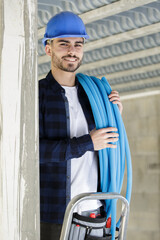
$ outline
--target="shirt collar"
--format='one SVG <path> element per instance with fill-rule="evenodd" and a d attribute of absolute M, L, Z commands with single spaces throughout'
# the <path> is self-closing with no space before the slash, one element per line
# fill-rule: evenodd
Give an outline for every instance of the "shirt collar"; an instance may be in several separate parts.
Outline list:
<path fill-rule="evenodd" d="M 46 78 L 48 81 L 52 89 L 52 90 L 56 92 L 57 91 L 65 92 L 65 91 L 61 86 L 54 78 L 52 74 L 51 70 L 50 70 L 46 77 Z"/>
<path fill-rule="evenodd" d="M 53 90 L 54 91 L 58 91 L 58 90 L 65 93 L 65 91 L 63 87 L 55 80 L 52 74 L 51 70 L 50 70 L 46 77 L 46 78 L 49 82 L 50 85 Z M 76 76 L 75 82 L 78 89 L 80 85 L 80 84 Z"/>

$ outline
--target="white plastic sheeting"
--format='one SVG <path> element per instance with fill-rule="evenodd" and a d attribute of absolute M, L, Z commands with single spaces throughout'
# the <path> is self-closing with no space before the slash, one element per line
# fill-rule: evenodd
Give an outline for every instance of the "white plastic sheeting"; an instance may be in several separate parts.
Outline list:
<path fill-rule="evenodd" d="M 39 240 L 39 180 L 38 145 L 38 111 L 37 64 L 37 0 L 0 0 L 1 21 L 0 28 L 0 57 L 1 61 L 0 72 L 0 240 Z"/>

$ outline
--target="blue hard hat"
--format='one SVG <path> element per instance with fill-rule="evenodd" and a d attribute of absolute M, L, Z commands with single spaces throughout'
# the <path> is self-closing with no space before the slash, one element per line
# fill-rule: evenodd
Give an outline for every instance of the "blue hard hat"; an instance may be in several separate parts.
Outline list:
<path fill-rule="evenodd" d="M 86 31 L 85 26 L 81 18 L 75 14 L 71 12 L 67 11 L 63 12 L 61 12 L 56 15 L 50 19 L 47 25 L 43 40 L 42 41 L 45 47 L 46 43 L 46 41 L 53 38 L 75 37 L 82 37 L 86 39 L 90 38 L 89 37 Z"/>

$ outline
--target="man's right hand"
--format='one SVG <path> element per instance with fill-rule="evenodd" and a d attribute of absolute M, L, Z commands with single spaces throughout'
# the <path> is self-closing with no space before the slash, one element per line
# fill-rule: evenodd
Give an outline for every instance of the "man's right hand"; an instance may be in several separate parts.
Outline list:
<path fill-rule="evenodd" d="M 96 130 L 97 129 L 93 129 L 90 133 L 91 138 L 94 146 L 94 150 L 96 151 L 106 148 L 116 148 L 117 146 L 113 144 L 109 144 L 112 142 L 117 142 L 118 140 L 119 135 L 118 133 L 114 133 L 118 131 L 118 129 L 113 127 L 107 127 L 109 128 L 104 128 Z"/>

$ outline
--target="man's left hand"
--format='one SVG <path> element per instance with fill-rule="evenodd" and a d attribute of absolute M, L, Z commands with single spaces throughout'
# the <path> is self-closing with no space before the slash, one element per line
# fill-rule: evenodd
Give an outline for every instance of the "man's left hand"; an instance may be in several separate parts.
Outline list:
<path fill-rule="evenodd" d="M 114 104 L 117 104 L 120 112 L 122 115 L 123 107 L 123 106 L 120 100 L 119 93 L 117 91 L 113 90 L 109 96 L 108 96 L 110 101 Z"/>

